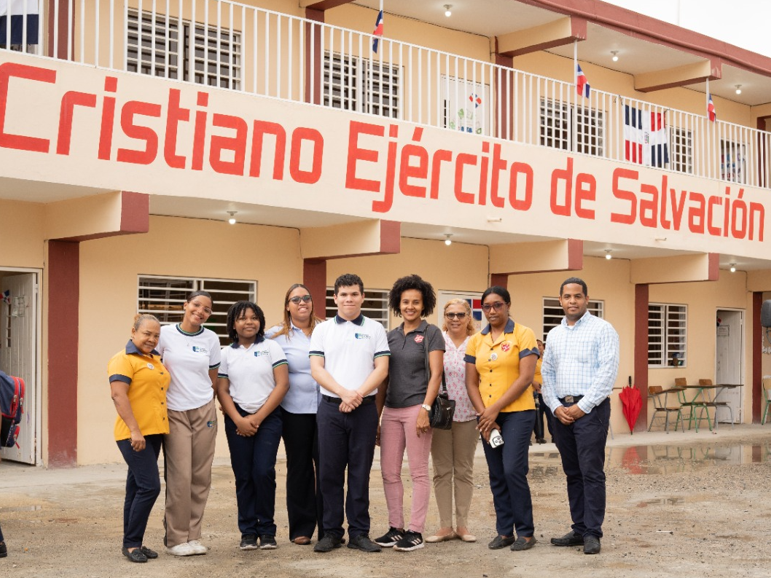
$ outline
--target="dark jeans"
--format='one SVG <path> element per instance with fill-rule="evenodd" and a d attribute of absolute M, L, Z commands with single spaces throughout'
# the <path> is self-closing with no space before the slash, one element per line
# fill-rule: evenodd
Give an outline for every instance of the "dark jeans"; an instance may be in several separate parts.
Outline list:
<path fill-rule="evenodd" d="M 0 543 L 4 541 L 4 538 L 2 533 L 2 529 L 0 527 Z"/>
<path fill-rule="evenodd" d="M 123 546 L 128 549 L 142 546 L 144 535 L 152 508 L 160 492 L 161 486 L 157 461 L 162 446 L 163 434 L 145 436 L 146 446 L 144 450 L 137 452 L 132 449 L 130 438 L 116 442 L 128 466 L 124 507 L 124 523 Z"/>
<path fill-rule="evenodd" d="M 534 432 L 537 438 L 545 439 L 544 420 L 544 415 L 546 418 L 546 424 L 550 435 L 554 442 L 554 431 L 553 424 L 554 418 L 550 409 L 546 404 L 541 394 L 539 393 L 534 395 L 537 403 Z"/>
<path fill-rule="evenodd" d="M 348 474 L 347 480 L 348 492 L 345 501 L 345 512 L 348 522 L 348 533 L 350 538 L 369 534 L 370 528 L 369 501 L 369 484 L 378 423 L 377 409 L 373 399 L 367 398 L 363 404 L 350 413 L 339 412 L 339 404 L 322 397 L 317 416 L 319 443 L 321 490 L 324 507 L 323 524 L 326 533 L 337 538 L 343 538 L 345 472 L 347 466 Z"/>
<path fill-rule="evenodd" d="M 323 538 L 323 503 L 321 493 L 317 490 L 319 486 L 319 465 L 318 438 L 316 422 L 316 414 L 295 414 L 282 409 L 283 437 L 287 461 L 286 499 L 289 527 L 289 539 L 293 540 L 298 537 L 312 537 L 317 526 L 319 539 Z"/>
<path fill-rule="evenodd" d="M 236 425 L 229 416 L 225 415 L 225 428 L 235 480 L 238 514 L 238 526 L 242 536 L 251 535 L 276 535 L 276 526 L 274 522 L 276 485 L 275 464 L 282 431 L 282 423 L 280 415 L 280 409 L 276 409 L 263 420 L 255 435 L 246 437 L 238 435 Z M 236 404 L 236 408 L 242 416 L 249 415 Z"/>
<path fill-rule="evenodd" d="M 500 412 L 496 421 L 500 426 L 504 444 L 494 449 L 488 443 L 483 441 L 483 446 L 488 466 L 490 483 L 496 515 L 496 531 L 501 536 L 513 536 L 516 529 L 516 536 L 527 537 L 534 536 L 533 512 L 531 496 L 527 478 L 529 468 L 528 459 L 529 444 L 535 418 L 535 410 L 513 412 Z"/>
<path fill-rule="evenodd" d="M 556 444 L 562 459 L 563 469 L 567 478 L 567 488 L 574 531 L 582 536 L 590 535 L 601 538 L 606 504 L 606 493 L 604 468 L 605 456 L 605 447 L 609 425 L 610 403 L 607 399 L 568 427 L 555 418 Z"/>

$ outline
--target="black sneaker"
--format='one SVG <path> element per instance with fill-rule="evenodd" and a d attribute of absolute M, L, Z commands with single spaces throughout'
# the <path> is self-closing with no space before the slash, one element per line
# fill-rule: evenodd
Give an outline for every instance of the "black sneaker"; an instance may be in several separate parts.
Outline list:
<path fill-rule="evenodd" d="M 277 543 L 273 535 L 261 535 L 259 538 L 259 544 L 260 542 L 259 549 L 262 550 L 268 550 L 277 548 Z"/>
<path fill-rule="evenodd" d="M 356 549 L 370 553 L 381 552 L 381 547 L 370 539 L 368 535 L 362 534 L 355 537 L 351 537 L 347 546 L 352 549 Z"/>
<path fill-rule="evenodd" d="M 404 535 L 394 546 L 394 550 L 407 552 L 416 550 L 424 547 L 424 541 L 421 533 L 409 531 L 407 531 Z"/>
<path fill-rule="evenodd" d="M 7 548 L 5 543 L 4 542 L 0 542 L 0 558 L 2 558 L 7 557 Z"/>
<path fill-rule="evenodd" d="M 389 531 L 381 537 L 376 538 L 374 542 L 379 545 L 387 548 L 392 547 L 404 537 L 404 531 L 393 527 L 390 527 Z"/>
<path fill-rule="evenodd" d="M 323 538 L 317 542 L 314 546 L 314 552 L 325 553 L 329 552 L 336 548 L 341 548 L 341 539 L 333 536 L 329 534 L 325 534 Z"/>
<path fill-rule="evenodd" d="M 241 550 L 254 550 L 258 548 L 257 541 L 257 537 L 254 535 L 243 535 L 239 546 Z"/>

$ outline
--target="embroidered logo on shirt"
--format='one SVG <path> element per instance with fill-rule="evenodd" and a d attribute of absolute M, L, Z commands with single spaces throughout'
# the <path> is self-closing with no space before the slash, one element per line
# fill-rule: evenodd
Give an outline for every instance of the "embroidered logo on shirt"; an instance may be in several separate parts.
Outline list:
<path fill-rule="evenodd" d="M 370 336 L 367 334 L 359 333 L 355 333 L 354 335 L 356 339 L 361 340 L 366 339 L 370 339 Z"/>
<path fill-rule="evenodd" d="M 210 428 L 214 427 L 216 425 L 216 421 L 214 420 L 209 420 L 211 421 L 207 421 L 207 427 Z"/>
<path fill-rule="evenodd" d="M 194 346 L 193 345 L 192 350 L 197 353 L 207 354 L 210 352 L 204 347 L 198 346 Z"/>
<path fill-rule="evenodd" d="M 254 354 L 255 357 L 266 356 L 270 354 L 268 353 L 270 352 L 261 350 L 262 351 L 255 351 Z"/>
<path fill-rule="evenodd" d="M 154 365 L 151 363 L 147 363 L 147 368 L 151 370 L 153 370 L 154 369 Z"/>
<path fill-rule="evenodd" d="M 420 343 L 424 340 L 424 336 L 422 335 L 417 335 L 413 338 L 416 343 Z"/>
<path fill-rule="evenodd" d="M 507 352 L 511 350 L 512 344 L 508 341 L 504 341 L 501 345 L 501 349 L 503 352 Z"/>

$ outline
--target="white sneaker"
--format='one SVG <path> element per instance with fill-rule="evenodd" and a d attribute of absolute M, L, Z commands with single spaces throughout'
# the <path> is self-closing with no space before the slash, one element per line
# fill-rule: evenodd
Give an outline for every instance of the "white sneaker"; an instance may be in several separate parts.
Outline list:
<path fill-rule="evenodd" d="M 187 543 L 192 549 L 195 555 L 203 555 L 208 553 L 208 547 L 204 546 L 200 541 L 196 540 L 192 540 Z"/>
<path fill-rule="evenodd" d="M 166 548 L 166 553 L 170 555 L 181 557 L 190 556 L 196 555 L 197 552 L 194 549 L 189 543 L 182 543 L 175 546 Z"/>

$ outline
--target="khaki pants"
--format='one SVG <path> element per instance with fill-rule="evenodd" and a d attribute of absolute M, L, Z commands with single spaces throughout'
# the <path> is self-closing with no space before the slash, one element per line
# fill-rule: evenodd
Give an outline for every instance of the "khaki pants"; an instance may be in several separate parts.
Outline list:
<path fill-rule="evenodd" d="M 464 422 L 453 422 L 451 430 L 434 429 L 431 452 L 434 472 L 433 481 L 436 500 L 440 516 L 440 527 L 467 527 L 468 517 L 473 491 L 473 472 L 474 456 L 480 433 L 476 429 L 476 419 Z M 453 504 L 453 494 L 454 492 L 456 525 L 452 524 Z"/>
<path fill-rule="evenodd" d="M 170 433 L 164 436 L 166 499 L 164 524 L 166 529 L 165 545 L 171 547 L 194 540 L 200 540 L 203 514 L 211 486 L 211 469 L 214 455 L 217 430 L 216 402 L 212 401 L 197 409 L 185 411 L 168 411 Z"/>

